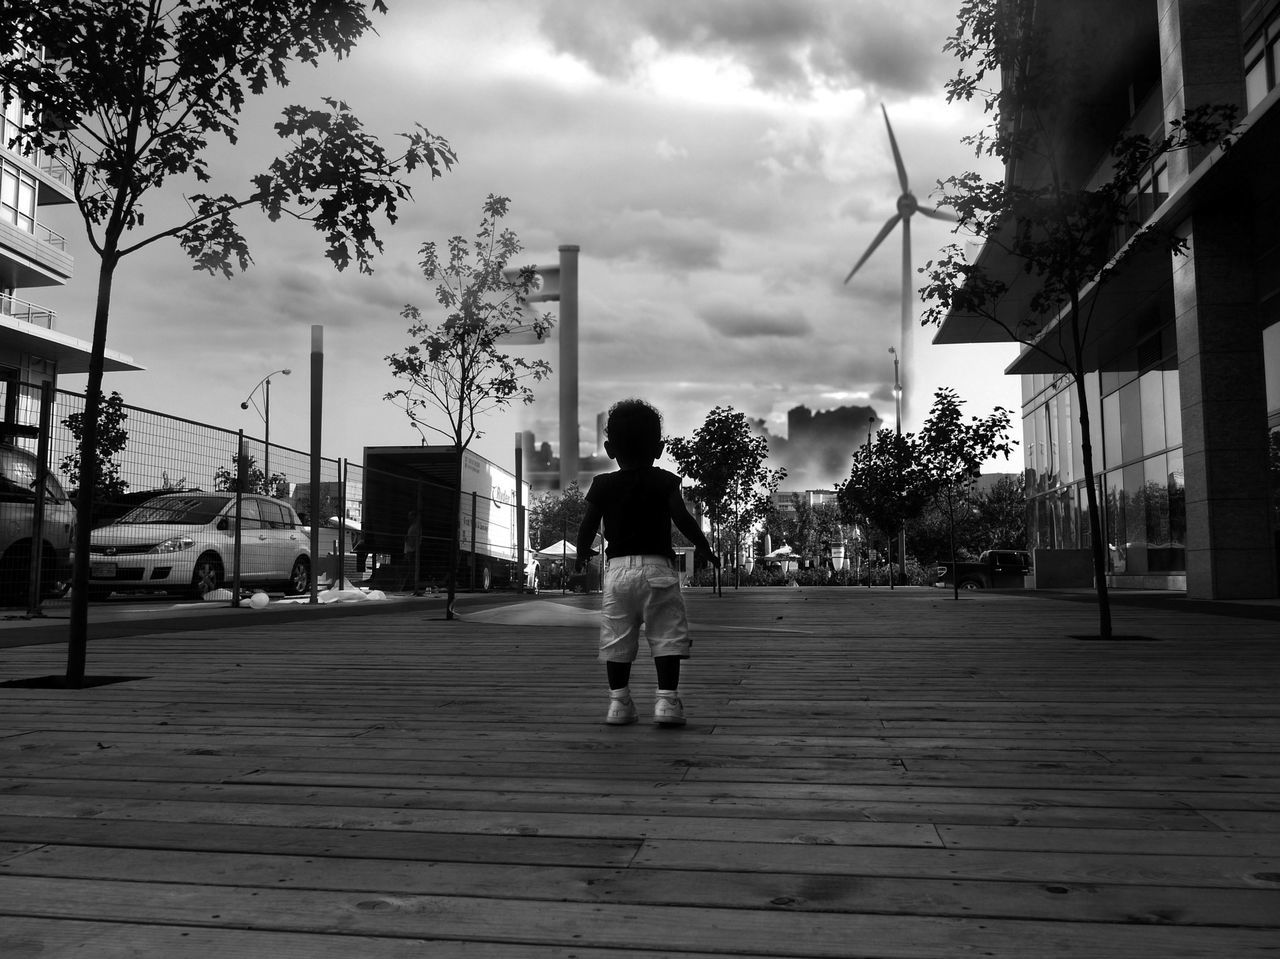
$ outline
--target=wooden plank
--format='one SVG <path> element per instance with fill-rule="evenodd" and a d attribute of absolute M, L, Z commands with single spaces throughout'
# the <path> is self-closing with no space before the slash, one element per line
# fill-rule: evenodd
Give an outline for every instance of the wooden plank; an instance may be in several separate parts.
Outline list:
<path fill-rule="evenodd" d="M 664 949 L 677 932 L 683 948 L 743 956 L 824 957 L 898 957 L 916 959 L 922 955 L 978 955 L 1040 957 L 1119 955 L 1160 955 L 1174 958 L 1230 955 L 1245 958 L 1273 954 L 1275 939 L 1272 930 L 1206 928 L 1149 924 L 1079 923 L 796 912 L 781 909 L 743 910 L 534 901 L 485 897 L 414 896 L 316 890 L 249 889 L 149 882 L 147 903 L 139 903 L 135 883 L 0 876 L 0 899 L 22 915 L 94 921 L 116 918 L 136 922 L 140 907 L 153 922 L 336 934 L 631 949 Z"/>
<path fill-rule="evenodd" d="M 1276 891 L 1130 885 L 1012 883 L 977 879 L 949 880 L 858 875 L 818 877 L 802 873 L 748 872 L 537 866 L 451 862 L 431 863 L 346 858 L 337 869 L 331 861 L 285 856 L 45 846 L 4 867 L 4 875 L 179 883 L 198 876 L 203 884 L 252 888 L 381 892 L 393 889 L 397 895 L 491 896 L 498 889 L 508 889 L 513 897 L 532 900 L 679 905 L 730 908 L 753 902 L 792 911 L 967 917 L 982 916 L 1081 922 L 1135 922 L 1147 917 L 1177 925 L 1275 927 Z"/>

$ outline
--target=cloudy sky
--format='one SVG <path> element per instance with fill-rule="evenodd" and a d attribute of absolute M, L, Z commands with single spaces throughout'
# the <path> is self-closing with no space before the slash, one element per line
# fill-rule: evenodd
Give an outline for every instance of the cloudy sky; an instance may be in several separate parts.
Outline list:
<path fill-rule="evenodd" d="M 131 404 L 261 435 L 260 417 L 238 405 L 265 373 L 290 366 L 272 385 L 272 441 L 307 448 L 310 327 L 325 327 L 324 453 L 359 460 L 364 445 L 417 444 L 404 413 L 380 398 L 396 386 L 383 357 L 408 343 L 402 305 L 435 306 L 416 264 L 420 243 L 474 232 L 488 192 L 512 198 L 508 222 L 525 244 L 524 262 L 555 262 L 558 244 L 580 244 L 581 451 L 595 449 L 595 415 L 621 396 L 642 395 L 665 411 L 667 432 L 688 435 L 715 405 L 730 405 L 784 435 L 787 409 L 871 404 L 891 425 L 893 366 L 888 350 L 899 338 L 900 237 L 890 236 L 847 287 L 842 279 L 895 209 L 898 187 L 880 104 L 888 108 L 914 191 L 924 204 L 939 178 L 981 166 L 959 139 L 982 123 L 977 111 L 946 104 L 941 85 L 956 66 L 940 49 L 954 25 L 954 4 L 928 0 L 448 0 L 427 4 L 397 0 L 350 59 L 298 72 L 290 88 L 248 113 L 240 147 L 221 162 L 219 189 L 235 190 L 270 159 L 269 123 L 282 104 L 342 97 L 372 130 L 388 137 L 418 122 L 452 142 L 460 162 L 440 180 L 415 179 L 415 201 L 382 235 L 387 250 L 371 277 L 330 269 L 317 235 L 299 225 L 246 222 L 256 265 L 231 281 L 194 272 L 176 245 L 155 246 L 126 260 L 117 278 L 108 344 L 147 369 L 106 378 Z M 1016 354 L 1013 347 L 932 346 L 932 330 L 915 329 L 905 429 L 916 429 L 937 386 L 954 385 L 975 415 L 1019 404 L 1017 379 L 1001 373 Z M 71 239 L 78 275 L 66 289 L 40 292 L 41 302 L 58 310 L 59 331 L 89 339 L 96 270 L 75 222 L 65 209 L 51 225 Z M 487 418 L 477 450 L 509 467 L 515 430 L 529 428 L 556 445 L 556 379 L 540 385 L 538 405 Z M 954 238 L 946 222 L 913 218 L 913 259 L 919 266 Z M 181 200 L 176 194 L 149 206 L 149 223 L 162 223 Z M 83 377 L 63 377 L 62 386 L 82 388 Z"/>

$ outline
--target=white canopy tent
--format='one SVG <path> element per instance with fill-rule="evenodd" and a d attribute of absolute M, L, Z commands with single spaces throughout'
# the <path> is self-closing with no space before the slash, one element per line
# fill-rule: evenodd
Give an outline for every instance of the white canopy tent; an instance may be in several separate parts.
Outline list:
<path fill-rule="evenodd" d="M 569 543 L 564 539 L 554 544 L 543 549 L 535 551 L 535 555 L 540 558 L 549 560 L 571 558 L 576 559 L 577 555 L 576 549 L 574 545 Z"/>

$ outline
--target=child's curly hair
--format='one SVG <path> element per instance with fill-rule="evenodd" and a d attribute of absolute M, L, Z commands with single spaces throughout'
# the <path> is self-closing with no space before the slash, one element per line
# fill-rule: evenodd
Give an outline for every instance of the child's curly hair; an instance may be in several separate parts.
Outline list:
<path fill-rule="evenodd" d="M 642 459 L 656 459 L 661 455 L 662 441 L 662 417 L 657 409 L 642 399 L 632 398 L 617 402 L 609 409 L 605 428 L 613 458 Z"/>

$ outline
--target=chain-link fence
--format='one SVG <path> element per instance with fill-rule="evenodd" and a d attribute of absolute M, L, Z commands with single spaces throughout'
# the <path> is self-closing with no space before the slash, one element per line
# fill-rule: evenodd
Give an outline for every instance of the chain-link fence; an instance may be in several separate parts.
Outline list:
<path fill-rule="evenodd" d="M 422 589 L 445 584 L 453 530 L 459 531 L 458 584 L 465 589 L 518 584 L 516 530 L 525 520 L 508 490 L 468 491 L 455 501 L 457 471 L 441 473 L 439 447 L 432 468 L 371 469 L 334 458 L 322 458 L 320 488 L 312 491 L 310 454 L 226 429 L 124 404 L 117 396 L 107 396 L 99 418 L 99 477 L 91 510 L 90 595 L 95 601 L 144 591 L 198 595 L 218 586 L 251 585 L 302 592 L 309 573 L 325 585 L 360 581 L 385 589 Z M 83 395 L 0 380 L 0 605 L 48 609 L 66 600 L 76 519 L 75 501 L 79 475 L 79 433 Z M 319 559 L 310 556 L 309 529 L 314 509 L 322 527 Z"/>

